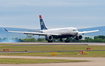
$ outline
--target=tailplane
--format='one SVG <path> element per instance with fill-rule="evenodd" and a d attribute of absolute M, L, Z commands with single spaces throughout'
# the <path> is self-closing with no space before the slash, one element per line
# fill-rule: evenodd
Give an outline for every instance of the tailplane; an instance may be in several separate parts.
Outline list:
<path fill-rule="evenodd" d="M 41 15 L 39 15 L 40 21 L 41 30 L 47 30 L 46 26 L 45 25 Z"/>

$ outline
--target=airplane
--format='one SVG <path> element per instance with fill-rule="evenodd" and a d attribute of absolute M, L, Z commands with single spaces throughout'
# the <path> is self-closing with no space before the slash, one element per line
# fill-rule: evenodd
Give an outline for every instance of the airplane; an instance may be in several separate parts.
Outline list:
<path fill-rule="evenodd" d="M 49 42 L 53 42 L 54 37 L 55 39 L 59 39 L 60 37 L 60 41 L 63 42 L 62 38 L 66 38 L 65 42 L 71 42 L 68 40 L 70 36 L 71 37 L 74 39 L 79 40 L 80 40 L 84 37 L 81 36 L 84 35 L 86 33 L 96 32 L 100 30 L 98 29 L 99 30 L 86 31 L 80 32 L 76 29 L 78 28 L 72 27 L 60 28 L 48 29 L 45 25 L 44 20 L 43 20 L 41 15 L 39 15 L 40 20 L 40 24 L 41 30 L 39 31 L 26 32 L 18 31 L 8 31 L 8 30 L 4 28 L 6 30 L 4 31 L 10 32 L 19 33 L 23 33 L 29 35 L 27 34 L 34 35 L 45 36 L 45 39 Z"/>

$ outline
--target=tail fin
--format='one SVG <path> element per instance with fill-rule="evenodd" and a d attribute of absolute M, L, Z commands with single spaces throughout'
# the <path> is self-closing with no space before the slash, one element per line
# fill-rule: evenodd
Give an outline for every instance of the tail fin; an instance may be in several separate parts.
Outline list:
<path fill-rule="evenodd" d="M 45 25 L 41 15 L 39 15 L 40 21 L 41 30 L 47 30 L 46 26 Z"/>

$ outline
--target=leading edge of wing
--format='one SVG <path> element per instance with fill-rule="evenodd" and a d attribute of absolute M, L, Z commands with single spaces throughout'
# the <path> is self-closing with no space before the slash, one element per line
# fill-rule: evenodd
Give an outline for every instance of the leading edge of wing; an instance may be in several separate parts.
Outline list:
<path fill-rule="evenodd" d="M 47 33 L 44 33 L 32 32 L 24 32 L 24 34 L 29 34 L 36 35 L 40 35 L 44 36 L 49 35 L 60 35 L 58 34 Z"/>
<path fill-rule="evenodd" d="M 58 34 L 47 33 L 43 33 L 33 32 L 28 32 L 16 31 L 8 31 L 6 28 L 5 31 L 15 33 L 20 33 L 27 34 L 36 35 L 40 35 L 44 36 L 49 35 L 60 35 Z"/>
<path fill-rule="evenodd" d="M 98 32 L 99 30 L 100 29 L 96 30 L 88 31 L 78 32 L 78 34 L 90 33 L 94 32 Z"/>

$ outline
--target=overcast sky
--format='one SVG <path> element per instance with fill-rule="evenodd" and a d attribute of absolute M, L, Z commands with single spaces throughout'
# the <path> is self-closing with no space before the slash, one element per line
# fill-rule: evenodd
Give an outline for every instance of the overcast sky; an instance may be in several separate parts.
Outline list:
<path fill-rule="evenodd" d="M 105 26 L 105 0 L 0 0 L 0 27 L 10 27 L 23 28 L 36 29 L 40 28 L 39 19 L 39 15 L 42 15 L 43 18 L 45 23 L 48 28 L 52 28 L 69 27 L 74 27 L 81 28 L 92 27 L 101 26 Z"/>

